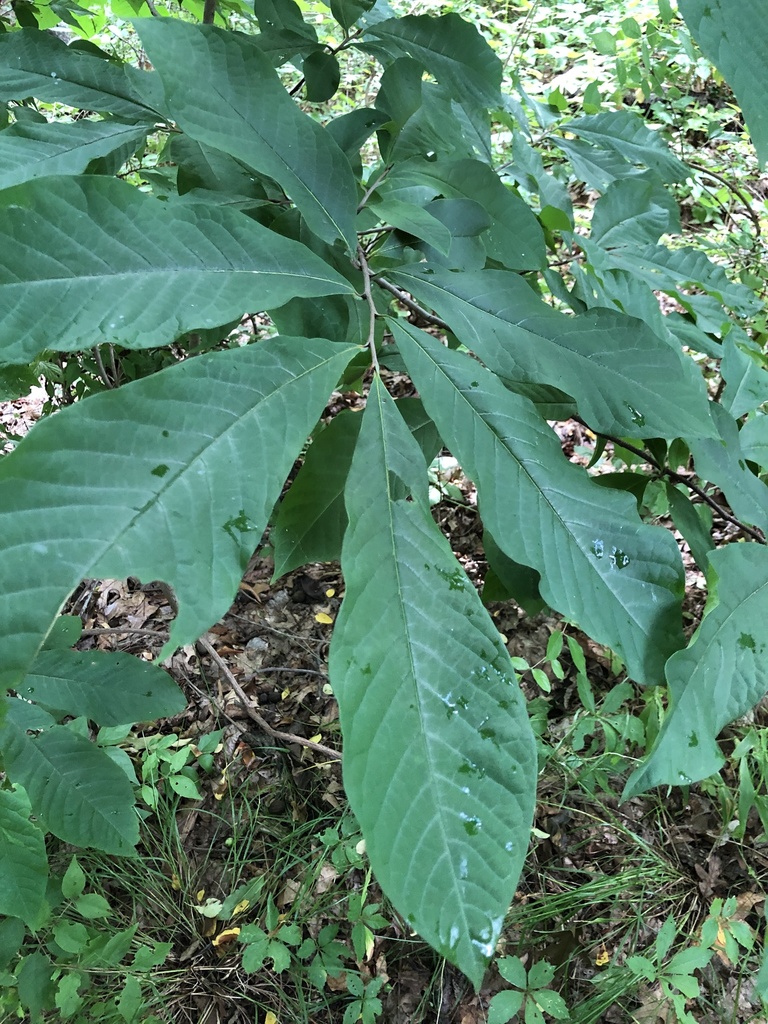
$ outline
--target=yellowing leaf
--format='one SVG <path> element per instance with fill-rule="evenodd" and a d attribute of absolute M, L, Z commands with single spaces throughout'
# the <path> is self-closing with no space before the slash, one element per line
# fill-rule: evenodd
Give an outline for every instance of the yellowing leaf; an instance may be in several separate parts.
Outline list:
<path fill-rule="evenodd" d="M 241 914 L 250 907 L 251 903 L 249 899 L 243 899 L 236 905 L 233 911 L 233 918 Z"/>
<path fill-rule="evenodd" d="M 266 1015 L 264 1024 L 278 1024 L 278 1019 L 272 1011 L 268 1011 Z"/>
<path fill-rule="evenodd" d="M 322 738 L 322 734 L 318 733 L 310 738 L 310 742 L 317 743 L 321 742 Z"/>
<path fill-rule="evenodd" d="M 240 927 L 233 927 L 222 931 L 216 935 L 212 942 L 213 947 L 219 947 L 232 944 L 236 940 L 240 933 Z"/>
<path fill-rule="evenodd" d="M 286 688 L 282 691 L 281 695 L 281 699 L 285 700 L 286 699 L 290 696 L 290 689 Z"/>
<path fill-rule="evenodd" d="M 335 594 L 335 590 L 334 588 L 330 588 L 325 591 L 325 595 L 328 599 L 329 598 L 333 597 Z"/>
<path fill-rule="evenodd" d="M 172 875 L 171 880 L 172 889 L 175 891 L 181 891 L 181 882 L 178 875 L 174 872 Z"/>
<path fill-rule="evenodd" d="M 323 612 L 315 614 L 315 619 L 318 623 L 328 625 L 333 624 L 333 620 L 331 616 Z"/>
<path fill-rule="evenodd" d="M 201 889 L 197 891 L 196 896 L 198 903 L 202 903 L 203 900 L 205 896 L 205 889 Z"/>

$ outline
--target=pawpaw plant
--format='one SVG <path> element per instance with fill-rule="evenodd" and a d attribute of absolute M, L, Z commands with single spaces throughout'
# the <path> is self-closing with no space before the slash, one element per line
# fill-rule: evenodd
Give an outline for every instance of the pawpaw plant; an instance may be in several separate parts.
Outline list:
<path fill-rule="evenodd" d="M 576 116 L 527 100 L 475 26 L 456 14 L 398 16 L 381 0 L 332 1 L 335 37 L 323 39 L 293 0 L 232 1 L 210 25 L 139 5 L 133 24 L 146 57 L 137 68 L 89 44 L 66 43 L 46 30 L 51 11 L 28 4 L 24 27 L 6 25 L 0 41 L 0 383 L 7 398 L 45 354 L 159 349 L 189 337 L 219 337 L 245 314 L 268 313 L 274 331 L 251 344 L 194 348 L 165 368 L 76 402 L 41 421 L 0 464 L 0 678 L 7 691 L 0 742 L 9 788 L 0 791 L 3 876 L 0 910 L 35 927 L 45 909 L 45 831 L 74 844 L 130 855 L 138 834 L 131 782 L 107 752 L 64 722 L 73 715 L 107 726 L 174 713 L 184 700 L 165 672 L 123 656 L 106 664 L 72 650 L 79 628 L 59 613 L 81 579 L 133 576 L 171 586 L 179 608 L 162 655 L 195 640 L 228 610 L 245 568 L 269 523 L 279 573 L 308 561 L 341 559 L 346 591 L 331 642 L 330 676 L 340 709 L 345 787 L 381 887 L 410 925 L 479 987 L 526 857 L 537 784 L 536 745 L 504 641 L 429 510 L 427 465 L 444 445 L 476 487 L 491 562 L 514 596 L 516 581 L 619 656 L 637 684 L 669 686 L 671 706 L 655 746 L 629 779 L 625 794 L 703 779 L 722 765 L 716 734 L 768 690 L 768 488 L 761 474 L 768 470 L 768 376 L 748 323 L 762 308 L 752 291 L 694 247 L 664 243 L 681 231 L 672 188 L 694 174 L 636 112 L 626 109 Z M 708 610 L 690 644 L 682 634 L 683 562 L 672 531 L 641 520 L 636 492 L 602 483 L 565 456 L 550 422 L 577 416 L 596 434 L 639 452 L 668 485 L 671 520 L 688 542 L 710 587 Z M 760 157 L 767 157 L 768 13 L 758 0 L 680 0 L 681 13 L 741 97 Z M 577 231 L 565 179 L 548 172 L 537 144 L 543 124 L 565 167 L 598 195 L 589 232 Z M 370 104 L 329 116 L 345 58 L 371 65 Z M 365 409 L 320 424 L 329 397 L 341 382 L 364 381 Z M 419 399 L 391 397 L 382 367 L 408 374 Z M 721 360 L 726 387 L 710 397 L 698 355 Z M 717 550 L 699 508 L 736 525 Z M 284 483 L 305 447 L 304 465 L 280 505 Z M 662 316 L 654 291 L 674 297 L 677 312 Z M 131 158 L 160 152 L 153 170 Z M 85 8 L 62 5 L 74 25 Z M 697 476 L 677 472 L 692 454 Z M 246 30 L 227 27 L 232 10 Z M 562 252 L 575 254 L 564 276 Z"/>

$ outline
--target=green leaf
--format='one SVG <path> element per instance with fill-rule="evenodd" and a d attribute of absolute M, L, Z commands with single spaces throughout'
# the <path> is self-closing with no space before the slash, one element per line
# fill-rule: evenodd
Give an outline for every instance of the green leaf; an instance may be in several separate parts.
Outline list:
<path fill-rule="evenodd" d="M 689 290 L 705 291 L 723 305 L 728 306 L 745 317 L 761 310 L 761 302 L 750 289 L 743 285 L 730 281 L 723 269 L 712 261 L 701 251 L 688 247 L 671 250 L 661 245 L 629 245 L 607 250 L 585 238 L 579 238 L 589 261 L 598 273 L 606 269 L 622 269 L 638 277 L 655 290 L 664 290 L 676 298 L 687 311 L 696 314 L 696 295 L 688 294 Z M 730 326 L 727 313 L 722 309 L 717 330 L 724 325 Z"/>
<path fill-rule="evenodd" d="M 754 462 L 763 470 L 768 469 L 768 415 L 757 415 L 746 422 L 739 432 L 739 440 L 742 454 L 744 458 Z"/>
<path fill-rule="evenodd" d="M 105 651 L 49 650 L 38 654 L 24 682 L 16 687 L 18 694 L 47 708 L 71 715 L 82 715 L 99 725 L 125 725 L 177 714 L 186 707 L 186 698 L 168 673 L 131 655 Z"/>
<path fill-rule="evenodd" d="M 390 53 L 406 54 L 423 65 L 459 102 L 483 108 L 501 105 L 500 89 L 502 76 L 501 62 L 476 28 L 453 12 L 439 17 L 427 15 L 409 15 L 380 22 L 365 30 L 365 39 L 373 39 L 387 46 Z"/>
<path fill-rule="evenodd" d="M 672 154 L 667 144 L 659 133 L 649 128 L 642 118 L 628 110 L 604 112 L 573 119 L 566 123 L 565 129 L 590 143 L 617 153 L 632 163 L 643 165 L 654 171 L 667 183 L 683 182 L 692 172 Z"/>
<path fill-rule="evenodd" d="M 28 1009 L 31 1021 L 36 1022 L 41 1019 L 40 1015 L 43 1009 L 50 1009 L 54 1006 L 55 986 L 53 981 L 54 965 L 46 955 L 40 952 L 34 952 L 22 959 L 20 967 L 17 971 L 17 978 L 19 1001 L 24 1008 Z"/>
<path fill-rule="evenodd" d="M 623 179 L 613 182 L 594 206 L 591 224 L 590 237 L 604 247 L 655 244 L 664 233 L 680 233 L 681 229 L 679 212 L 677 203 L 655 175 Z"/>
<path fill-rule="evenodd" d="M 596 309 L 577 317 L 567 316 L 544 304 L 523 278 L 505 271 L 487 270 L 471 273 L 452 273 L 424 264 L 389 272 L 386 276 L 426 303 L 446 321 L 459 339 L 507 382 L 549 383 L 570 393 L 576 401 L 582 416 L 597 430 L 621 435 L 654 437 L 713 436 L 716 432 L 708 411 L 703 381 L 673 348 L 640 322 L 612 310 Z M 676 405 L 670 408 L 669 387 L 675 388 Z"/>
<path fill-rule="evenodd" d="M 665 488 L 675 526 L 680 532 L 688 544 L 696 564 L 705 574 L 708 570 L 708 555 L 716 547 L 709 531 L 688 496 L 671 483 L 667 483 Z"/>
<path fill-rule="evenodd" d="M 768 161 L 768 111 L 764 100 L 768 92 L 768 64 L 764 58 L 768 40 L 768 12 L 761 0 L 679 0 L 678 7 L 692 34 L 705 54 L 720 70 L 732 88 L 746 120 L 761 163 Z"/>
<path fill-rule="evenodd" d="M 273 578 L 277 579 L 301 565 L 317 561 L 331 561 L 339 558 L 347 519 L 343 496 L 344 488 L 360 428 L 361 418 L 357 413 L 342 411 L 316 437 L 307 452 L 302 466 L 295 480 L 281 504 L 270 537 L 274 550 L 275 569 Z"/>
<path fill-rule="evenodd" d="M 477 486 L 481 517 L 494 539 L 509 558 L 536 569 L 541 575 L 540 592 L 547 603 L 581 626 L 593 638 L 610 646 L 622 656 L 632 677 L 644 683 L 661 680 L 665 659 L 681 644 L 680 605 L 684 576 L 677 546 L 668 531 L 641 523 L 631 496 L 597 486 L 581 469 L 564 459 L 558 439 L 526 399 L 505 390 L 495 376 L 464 354 L 451 351 L 425 333 L 391 321 L 393 333 L 424 404 L 447 445 Z"/>
<path fill-rule="evenodd" d="M 26 931 L 25 927 L 20 918 L 4 916 L 0 920 L 0 968 L 6 968 L 15 957 L 23 944 Z"/>
<path fill-rule="evenodd" d="M 106 60 L 67 46 L 51 33 L 34 31 L 0 33 L 0 103 L 32 96 L 47 103 L 60 103 L 83 109 L 111 113 L 127 121 L 155 122 L 158 116 L 160 96 L 159 81 L 155 73 L 143 72 L 114 60 Z"/>
<path fill-rule="evenodd" d="M 540 575 L 532 568 L 514 561 L 506 556 L 493 539 L 489 531 L 485 530 L 483 536 L 483 547 L 489 567 L 485 580 L 482 596 L 483 602 L 502 601 L 512 598 L 530 615 L 536 615 L 547 607 L 539 592 Z"/>
<path fill-rule="evenodd" d="M 146 580 L 163 579 L 175 588 L 180 606 L 166 651 L 193 640 L 226 612 L 294 461 L 347 362 L 358 348 L 327 341 L 278 337 L 245 348 L 200 355 L 118 389 L 85 400 L 38 424 L 12 453 L 0 460 L 0 619 L 5 625 L 1 683 L 14 686 L 28 669 L 63 601 L 82 578 L 121 578 L 132 573 Z M 258 472 L 232 472 L 240 463 L 258 467 Z"/>
<path fill-rule="evenodd" d="M 39 826 L 29 821 L 32 811 L 27 794 L 17 786 L 11 789 L 0 790 L 0 914 L 18 917 L 33 931 L 41 925 L 47 912 L 45 897 L 48 877 L 48 865 L 44 835 Z"/>
<path fill-rule="evenodd" d="M 336 21 L 345 29 L 351 28 L 359 19 L 364 14 L 374 6 L 376 0 L 330 0 L 330 6 L 332 14 Z"/>
<path fill-rule="evenodd" d="M 322 49 L 318 49 L 309 54 L 303 61 L 302 68 L 305 78 L 305 97 L 308 102 L 315 103 L 322 103 L 332 98 L 337 91 L 340 81 L 340 69 L 336 56 Z"/>
<path fill-rule="evenodd" d="M 184 775 L 170 775 L 167 780 L 169 786 L 176 794 L 185 799 L 202 800 L 203 796 L 196 782 Z"/>
<path fill-rule="evenodd" d="M 487 1024 L 507 1024 L 515 1017 L 523 1003 L 525 996 L 524 992 L 518 991 L 502 991 L 493 996 L 490 1002 L 488 1010 Z"/>
<path fill-rule="evenodd" d="M 85 875 L 77 860 L 77 856 L 73 856 L 62 879 L 61 887 L 62 895 L 65 899 L 75 899 L 81 895 L 85 886 Z"/>
<path fill-rule="evenodd" d="M 5 698 L 4 703 L 6 711 L 0 729 L 0 747 L 5 767 L 11 780 L 24 786 L 35 814 L 47 829 L 64 841 L 76 846 L 92 846 L 109 853 L 127 856 L 138 839 L 138 819 L 134 809 L 133 790 L 124 772 L 98 747 L 66 727 L 56 725 L 39 734 L 29 734 L 24 713 L 25 703 L 15 698 Z"/>
<path fill-rule="evenodd" d="M 166 110 L 183 131 L 198 141 L 228 153 L 254 169 L 275 179 L 302 212 L 310 229 L 330 243 L 341 237 L 354 252 L 356 245 L 356 222 L 357 190 L 349 162 L 328 133 L 295 105 L 265 55 L 251 37 L 205 25 L 193 25 L 169 18 L 144 20 L 136 25 L 140 38 L 164 85 Z"/>
<path fill-rule="evenodd" d="M 740 444 L 740 436 L 737 423 L 720 404 L 712 404 L 712 412 L 720 434 L 718 439 L 701 438 L 690 440 L 690 446 L 698 475 L 721 488 L 724 493 L 733 512 L 740 520 L 759 527 L 764 532 L 768 531 L 768 486 L 748 469 Z"/>
<path fill-rule="evenodd" d="M 48 124 L 16 123 L 0 133 L 0 190 L 39 177 L 62 174 L 76 175 L 85 171 L 91 162 L 125 146 L 134 152 L 144 141 L 149 129 L 106 121 L 83 121 L 72 123 L 52 123 Z"/>
<path fill-rule="evenodd" d="M 47 347 L 69 352 L 108 341 L 133 349 L 166 344 L 189 330 L 218 326 L 250 310 L 279 306 L 293 296 L 353 292 L 352 286 L 300 243 L 281 237 L 240 214 L 224 209 L 170 205 L 151 198 L 123 181 L 97 177 L 61 177 L 30 182 L 0 193 L 0 335 L 4 340 L 2 362 L 22 363 Z"/>
<path fill-rule="evenodd" d="M 521 961 L 518 957 L 503 957 L 496 962 L 500 973 L 504 979 L 512 985 L 523 990 L 527 987 L 527 973 Z"/>
<path fill-rule="evenodd" d="M 330 669 L 345 741 L 344 782 L 353 810 L 361 825 L 371 863 L 383 890 L 419 933 L 479 985 L 494 948 L 525 856 L 532 813 L 536 759 L 530 727 L 509 657 L 497 631 L 429 513 L 425 459 L 377 377 L 370 393 L 346 491 L 349 522 L 341 560 L 347 589 L 331 644 Z"/>
<path fill-rule="evenodd" d="M 97 651 L 54 651 L 41 651 L 34 661 L 23 683 L 16 688 L 20 696 L 69 715 L 84 716 L 100 725 L 114 726 L 148 720 L 178 713 L 186 707 L 186 699 L 172 678 L 163 669 L 126 654 Z"/>
<path fill-rule="evenodd" d="M 723 339 L 723 348 L 720 372 L 727 385 L 723 395 L 723 405 L 733 417 L 737 418 L 756 409 L 768 400 L 768 362 L 760 344 L 754 340 L 744 331 L 734 326 Z"/>
<path fill-rule="evenodd" d="M 75 909 L 80 915 L 88 920 L 101 919 L 110 917 L 112 913 L 110 905 L 104 897 L 96 893 L 88 893 L 82 895 L 76 900 Z"/>
<path fill-rule="evenodd" d="M 708 609 L 688 648 L 675 654 L 666 666 L 670 693 L 670 707 L 655 745 L 645 762 L 629 777 L 623 799 L 662 785 L 678 785 L 698 781 L 718 772 L 725 761 L 715 739 L 724 726 L 752 708 L 768 690 L 768 666 L 765 624 L 768 618 L 768 548 L 757 543 L 732 544 L 710 553 L 711 589 Z"/>
<path fill-rule="evenodd" d="M 480 204 L 490 217 L 491 227 L 481 235 L 487 255 L 512 270 L 529 270 L 540 269 L 546 264 L 546 252 L 543 232 L 534 214 L 518 195 L 501 183 L 497 174 L 486 164 L 478 160 L 439 161 L 435 162 L 414 158 L 396 166 L 379 189 L 381 196 L 414 203 L 418 194 L 423 202 L 441 196 L 452 198 L 468 198 Z M 424 208 L 429 212 L 433 206 L 430 201 Z"/>

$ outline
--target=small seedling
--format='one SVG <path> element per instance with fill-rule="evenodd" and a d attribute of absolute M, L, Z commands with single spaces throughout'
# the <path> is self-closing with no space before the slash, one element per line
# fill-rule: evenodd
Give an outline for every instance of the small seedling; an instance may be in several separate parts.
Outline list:
<path fill-rule="evenodd" d="M 569 1020 L 569 1013 L 563 998 L 555 991 L 547 987 L 554 979 L 555 967 L 546 961 L 537 961 L 527 972 L 519 957 L 503 957 L 497 963 L 501 975 L 513 988 L 496 994 L 491 1000 L 488 1013 L 488 1024 L 505 1024 L 513 1020 L 523 1021 L 527 1024 L 543 1024 L 546 1020 L 545 1014 L 557 1020 Z"/>

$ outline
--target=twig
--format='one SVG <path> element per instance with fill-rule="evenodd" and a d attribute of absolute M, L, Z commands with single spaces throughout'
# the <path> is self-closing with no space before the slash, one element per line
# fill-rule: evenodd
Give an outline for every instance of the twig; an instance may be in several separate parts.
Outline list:
<path fill-rule="evenodd" d="M 205 0 L 204 7 L 203 18 L 202 20 L 203 24 L 213 24 L 214 22 L 216 11 L 216 0 Z"/>
<path fill-rule="evenodd" d="M 161 631 L 142 628 L 111 627 L 107 628 L 97 628 L 84 630 L 80 633 L 82 637 L 88 637 L 113 634 L 117 633 L 122 634 L 130 634 L 143 635 L 166 639 L 168 635 L 167 631 Z"/>
<path fill-rule="evenodd" d="M 390 172 L 392 168 L 392 165 L 387 165 L 373 183 L 368 186 L 357 208 L 358 213 L 364 209 L 370 197 Z"/>
<path fill-rule="evenodd" d="M 99 375 L 106 388 L 113 389 L 114 385 L 107 373 L 102 359 L 100 351 L 98 346 L 94 346 L 92 351 L 96 362 Z"/>
<path fill-rule="evenodd" d="M 160 16 L 154 3 L 154 0 L 146 0 L 146 3 L 151 15 L 154 17 L 158 17 Z"/>
<path fill-rule="evenodd" d="M 372 362 L 376 373 L 380 373 L 380 369 L 376 351 L 375 336 L 375 329 L 377 312 L 371 289 L 371 276 L 365 253 L 362 247 L 358 245 L 357 254 L 357 261 L 363 275 L 364 286 L 363 293 L 369 309 L 369 330 L 366 344 L 370 350 Z"/>
<path fill-rule="evenodd" d="M 372 279 L 381 287 L 388 291 L 410 310 L 420 316 L 427 322 L 449 332 L 451 329 L 447 323 L 440 318 L 430 313 L 411 298 L 408 294 L 391 283 L 382 277 L 374 276 Z"/>
<path fill-rule="evenodd" d="M 751 220 L 754 226 L 756 238 L 761 236 L 762 230 L 759 216 L 751 205 L 751 197 L 741 187 L 730 181 L 724 176 L 698 163 L 689 161 L 688 166 L 713 179 L 718 181 L 732 192 L 741 200 L 746 214 Z M 729 216 L 732 218 L 730 211 L 727 211 Z"/>
<path fill-rule="evenodd" d="M 758 543 L 765 544 L 766 540 L 761 532 L 745 524 L 728 512 L 716 501 L 701 488 L 683 475 L 667 467 L 662 466 L 650 453 L 626 441 L 612 435 L 593 430 L 590 426 L 579 417 L 574 417 L 574 419 L 597 436 L 609 441 L 641 458 L 655 469 L 661 476 L 666 476 L 674 482 L 681 483 L 698 496 L 707 504 L 724 520 L 735 526 Z"/>
<path fill-rule="evenodd" d="M 209 642 L 201 637 L 198 642 L 215 662 L 227 682 L 231 686 L 248 717 L 258 725 L 261 730 L 271 737 L 290 744 L 295 743 L 313 750 L 333 760 L 341 760 L 341 754 L 329 747 L 293 734 L 274 729 L 256 712 L 242 688 L 224 661 Z"/>

